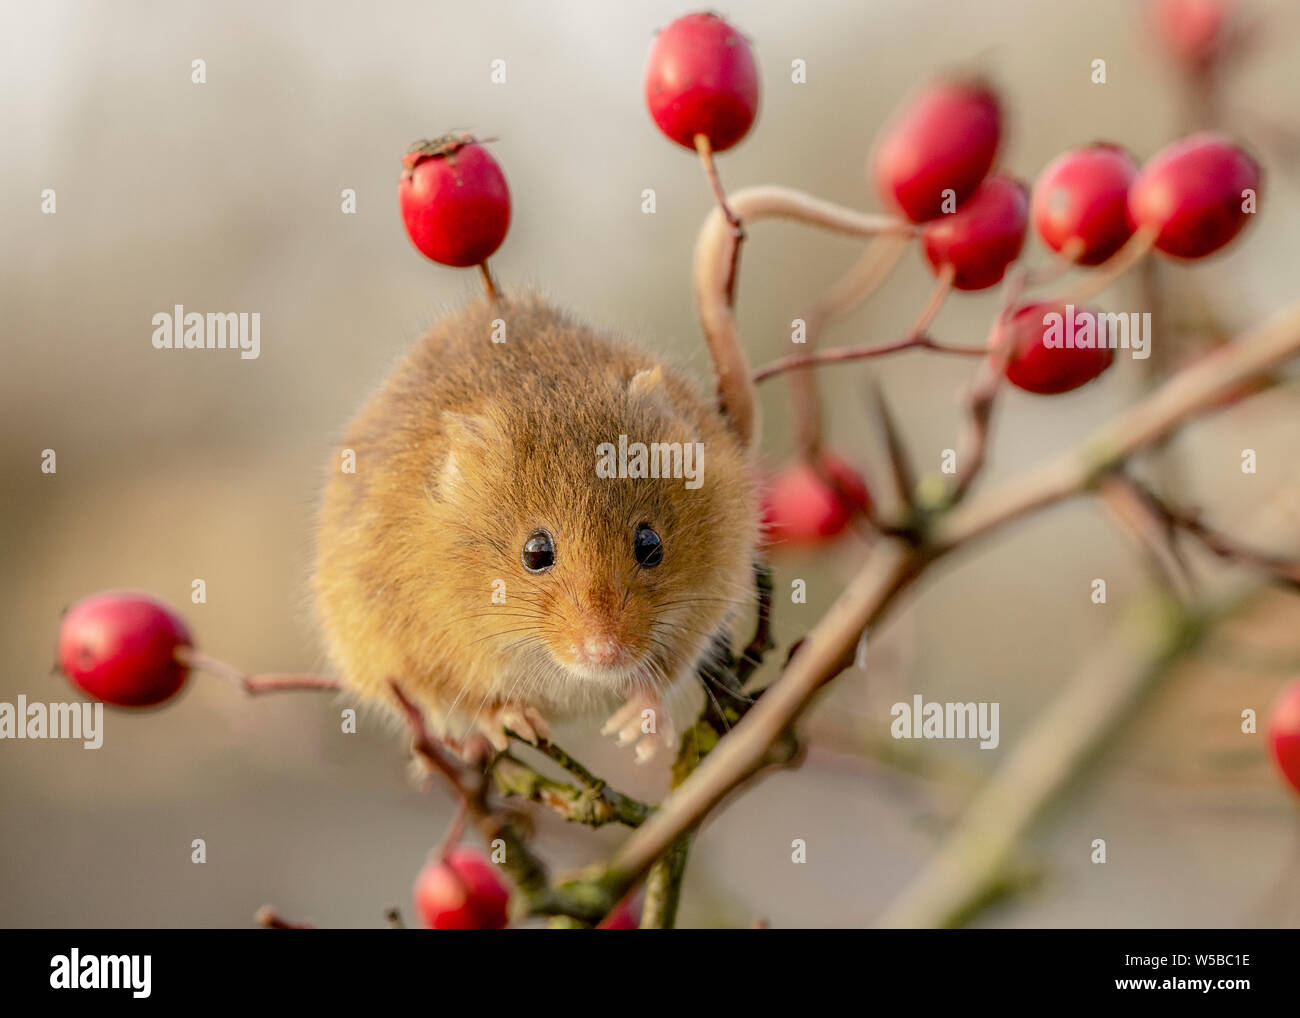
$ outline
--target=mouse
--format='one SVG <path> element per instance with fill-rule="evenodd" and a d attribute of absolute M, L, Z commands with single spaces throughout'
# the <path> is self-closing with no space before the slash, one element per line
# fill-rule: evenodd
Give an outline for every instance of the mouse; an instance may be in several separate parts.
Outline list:
<path fill-rule="evenodd" d="M 592 326 L 534 293 L 511 299 L 477 299 L 440 317 L 400 362 L 350 423 L 331 463 L 320 509 L 312 587 L 325 647 L 344 684 L 366 700 L 397 710 L 392 681 L 424 712 L 433 730 L 462 755 L 505 750 L 509 731 L 531 742 L 548 738 L 555 722 L 610 714 L 602 728 L 644 763 L 676 740 L 664 701 L 674 687 L 696 673 L 754 599 L 753 572 L 760 527 L 756 471 L 751 456 L 716 406 L 678 368 Z"/>

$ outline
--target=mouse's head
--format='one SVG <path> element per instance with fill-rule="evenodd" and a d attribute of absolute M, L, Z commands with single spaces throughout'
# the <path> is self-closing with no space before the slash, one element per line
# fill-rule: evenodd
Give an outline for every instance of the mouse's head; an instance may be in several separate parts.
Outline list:
<path fill-rule="evenodd" d="M 442 416 L 452 452 L 441 466 L 434 496 L 454 504 L 457 515 L 451 549 L 466 598 L 493 598 L 492 610 L 480 614 L 483 649 L 514 656 L 539 683 L 564 683 L 546 692 L 572 698 L 581 688 L 607 690 L 665 683 L 699 661 L 726 618 L 752 598 L 752 567 L 758 532 L 757 499 L 748 459 L 722 422 L 685 381 L 637 357 L 594 368 L 579 394 L 551 390 L 544 399 L 526 393 L 506 411 Z"/>

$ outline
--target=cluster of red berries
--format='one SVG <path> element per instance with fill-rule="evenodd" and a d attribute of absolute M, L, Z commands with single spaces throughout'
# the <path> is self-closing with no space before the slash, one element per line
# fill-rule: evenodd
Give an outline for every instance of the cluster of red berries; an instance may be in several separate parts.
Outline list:
<path fill-rule="evenodd" d="M 925 257 L 936 273 L 948 271 L 957 290 L 980 290 L 998 283 L 1021 253 L 1030 218 L 1041 240 L 1059 256 L 1081 266 L 1099 266 L 1110 260 L 1141 231 L 1143 241 L 1164 254 L 1183 259 L 1200 259 L 1226 246 L 1242 229 L 1255 209 L 1260 183 L 1260 167 L 1236 142 L 1215 133 L 1198 133 L 1169 145 L 1141 166 L 1123 147 L 1100 142 L 1067 151 L 1047 165 L 1031 190 L 1005 174 L 990 175 L 1000 144 L 1002 115 L 999 100 L 985 83 L 950 80 L 929 85 L 904 107 L 877 141 L 872 160 L 875 181 L 885 200 L 918 227 Z M 1006 375 L 1012 384 L 1034 393 L 1055 394 L 1079 387 L 1099 375 L 1110 363 L 1108 352 L 1079 347 L 1046 346 L 1043 340 L 1043 314 L 1059 309 L 1047 302 L 1011 309 L 1012 354 Z"/>
<path fill-rule="evenodd" d="M 993 89 L 983 81 L 943 80 L 925 87 L 902 108 L 877 139 L 869 169 L 886 204 L 918 227 L 921 250 L 936 275 L 946 275 L 957 290 L 982 290 L 998 283 L 1021 254 L 1031 218 L 1041 240 L 1062 258 L 1087 267 L 1103 265 L 1142 232 L 1141 240 L 1167 255 L 1188 259 L 1204 257 L 1225 246 L 1245 226 L 1260 184 L 1259 166 L 1239 145 L 1220 135 L 1204 133 L 1175 142 L 1141 166 L 1120 146 L 1100 142 L 1066 152 L 1046 166 L 1032 190 L 1011 176 L 993 172 L 1003 137 L 1003 107 Z M 645 98 L 654 121 L 667 137 L 690 149 L 704 136 L 716 152 L 740 142 L 751 126 L 758 110 L 758 77 L 752 52 L 745 38 L 716 14 L 691 14 L 672 23 L 655 39 L 645 75 Z M 769 479 L 764 514 L 770 538 L 781 543 L 815 542 L 839 534 L 871 501 L 861 477 L 836 456 L 827 452 L 819 463 L 795 463 Z M 1039 301 L 1012 308 L 1005 319 L 1010 356 L 1004 373 L 1013 386 L 1046 396 L 1071 391 L 1099 376 L 1114 360 L 1109 346 L 1049 346 L 1044 341 L 1046 315 L 1066 312 L 1061 302 Z M 1089 317 L 1093 336 L 1101 336 L 1102 321 L 1092 309 L 1072 309 L 1076 322 Z"/>

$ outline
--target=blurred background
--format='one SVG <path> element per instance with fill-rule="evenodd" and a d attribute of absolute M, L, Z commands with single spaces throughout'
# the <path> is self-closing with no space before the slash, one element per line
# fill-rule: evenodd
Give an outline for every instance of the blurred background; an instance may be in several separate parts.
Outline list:
<path fill-rule="evenodd" d="M 514 223 L 493 267 L 506 290 L 530 286 L 708 378 L 688 277 L 693 241 L 712 201 L 695 159 L 657 134 L 641 100 L 643 60 L 655 30 L 689 8 L 678 2 L 10 3 L 0 8 L 0 131 L 5 139 L 0 286 L 5 369 L 0 375 L 0 647 L 0 700 L 62 700 L 75 695 L 50 669 L 60 611 L 100 588 L 143 587 L 182 609 L 203 649 L 257 672 L 325 668 L 305 594 L 318 492 L 334 442 L 352 412 L 437 314 L 476 293 L 476 276 L 432 265 L 409 245 L 397 213 L 396 182 L 407 143 L 460 126 L 491 137 L 514 194 Z M 382 926 L 384 906 L 410 907 L 410 882 L 451 819 L 448 797 L 411 786 L 403 741 L 365 713 L 357 735 L 340 733 L 340 702 L 312 693 L 247 699 L 217 679 L 196 676 L 178 702 L 147 712 L 108 711 L 102 749 L 54 741 L 0 741 L 0 924 L 5 926 L 248 926 L 260 904 L 328 926 Z M 1151 586 L 1140 558 L 1095 504 L 1078 500 L 1013 528 L 934 573 L 873 645 L 870 673 L 848 672 L 803 723 L 812 750 L 802 769 L 769 776 L 715 814 L 695 844 L 682 904 L 681 925 L 861 926 L 872 923 L 933 852 L 972 794 Z M 1261 30 L 1206 108 L 1133 0 L 806 1 L 795 8 L 765 0 L 722 10 L 753 40 L 763 78 L 762 112 L 750 138 L 719 160 L 727 187 L 780 182 L 859 209 L 880 207 L 863 171 L 873 135 L 891 109 L 927 77 L 950 68 L 982 69 L 1003 91 L 1011 126 L 1000 164 L 1028 181 L 1061 149 L 1101 138 L 1121 142 L 1142 158 L 1208 117 L 1243 137 L 1266 166 L 1259 220 L 1220 257 L 1160 272 L 1167 311 L 1154 339 L 1174 363 L 1294 300 L 1300 205 L 1294 168 L 1300 11 L 1288 3 L 1236 3 Z M 1255 736 L 1240 733 L 1241 710 L 1264 712 L 1283 681 L 1300 673 L 1300 601 L 1262 593 L 1173 670 L 1022 847 L 1032 883 L 972 919 L 976 924 L 1022 926 L 1295 925 L 1300 919 L 1300 815 Z M 1167 451 L 1183 497 L 1247 538 L 1252 514 L 1297 480 L 1300 397 L 1289 383 L 1198 423 Z M 832 443 L 888 499 L 884 456 L 864 396 L 869 378 L 883 382 L 918 462 L 931 471 L 958 434 L 957 394 L 974 366 L 963 359 L 909 355 L 822 372 Z M 751 229 L 740 285 L 740 322 L 756 364 L 788 352 L 788 324 L 860 253 L 859 243 L 768 222 Z M 1040 462 L 1139 398 L 1151 378 L 1123 356 L 1099 382 L 1052 400 L 1009 391 L 997 413 L 987 485 Z M 867 552 L 851 534 L 830 550 L 776 553 L 778 658 L 816 620 Z M 1001 702 L 1001 745 L 891 743 L 889 705 L 917 693 L 930 700 Z M 153 350 L 151 316 L 176 304 L 198 311 L 260 311 L 262 356 Z M 884 289 L 824 337 L 831 346 L 897 339 L 927 298 L 931 276 L 911 251 Z M 574 724 L 556 738 L 616 786 L 655 799 L 667 789 L 666 765 L 639 770 L 589 724 Z M 538 813 L 539 849 L 560 868 L 600 858 L 622 835 L 571 827 Z M 997 305 L 993 291 L 948 300 L 934 328 L 943 340 L 978 343 Z M 784 384 L 764 388 L 764 461 L 777 466 L 793 446 Z M 809 581 L 806 606 L 783 597 L 794 577 Z M 1089 602 L 1094 577 L 1108 580 L 1108 604 Z M 1239 471 L 1244 447 L 1258 450 L 1258 474 Z M 1090 863 L 1093 838 L 1107 839 L 1108 864 Z M 1245 582 L 1200 563 L 1210 585 Z M 808 842 L 808 864 L 791 864 L 792 839 Z M 189 603 L 193 579 L 207 581 L 207 604 Z M 342 189 L 356 189 L 356 215 L 340 213 Z M 656 189 L 657 214 L 641 214 L 642 189 Z M 57 474 L 40 472 L 42 449 L 57 451 Z M 206 840 L 207 863 L 190 863 L 192 839 Z M 807 84 L 790 82 L 792 60 L 807 61 Z M 492 60 L 506 60 L 506 84 L 490 83 Z M 56 190 L 57 214 L 41 214 L 44 189 Z M 206 84 L 191 83 L 193 60 L 206 61 Z M 1093 60 L 1106 60 L 1107 83 L 1092 83 Z M 1045 249 L 1031 240 L 1026 261 L 1045 263 Z M 1114 288 L 1133 307 L 1136 279 Z"/>

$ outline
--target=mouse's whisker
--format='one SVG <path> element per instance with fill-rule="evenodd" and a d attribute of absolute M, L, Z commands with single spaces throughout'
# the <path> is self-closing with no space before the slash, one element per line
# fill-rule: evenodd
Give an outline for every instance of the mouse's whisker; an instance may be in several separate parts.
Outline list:
<path fill-rule="evenodd" d="M 469 642 L 465 645 L 466 647 L 473 646 L 486 640 L 495 639 L 521 632 L 536 632 L 543 631 L 544 627 L 540 625 L 529 625 L 490 633 Z"/>

